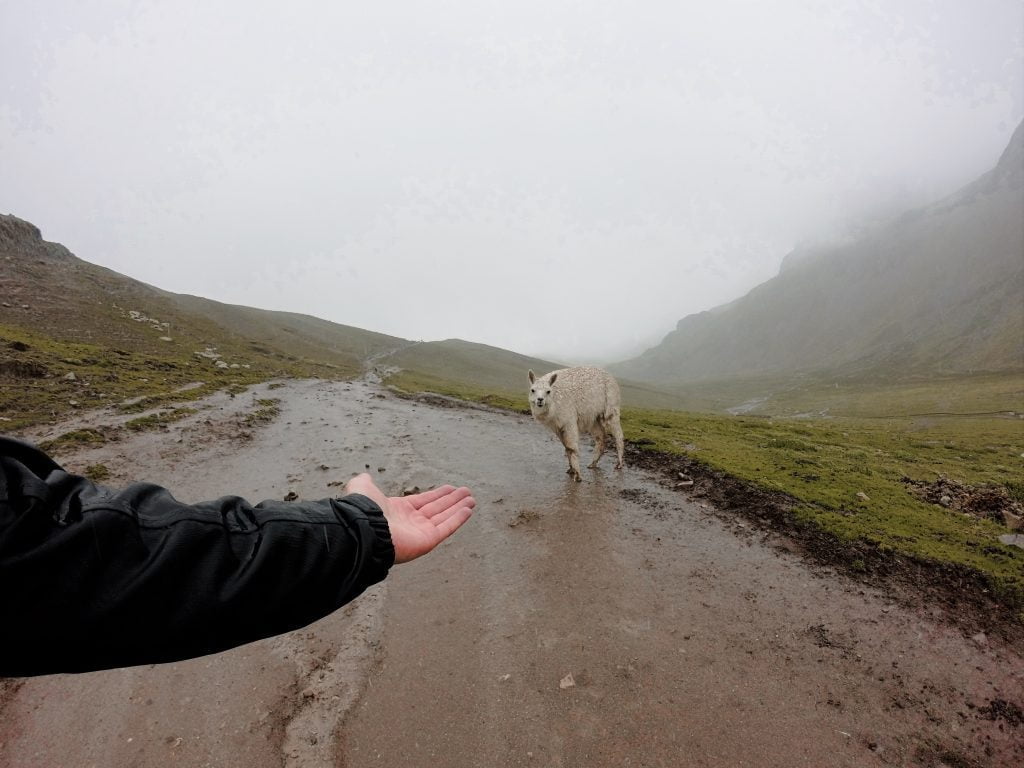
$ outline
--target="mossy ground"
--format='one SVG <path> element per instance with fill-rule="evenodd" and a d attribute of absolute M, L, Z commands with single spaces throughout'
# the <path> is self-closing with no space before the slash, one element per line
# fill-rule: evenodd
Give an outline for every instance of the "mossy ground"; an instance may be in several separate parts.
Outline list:
<path fill-rule="evenodd" d="M 246 414 L 243 420 L 244 425 L 250 427 L 271 422 L 280 412 L 280 399 L 276 398 L 262 398 L 255 401 L 256 409 L 250 413 Z"/>

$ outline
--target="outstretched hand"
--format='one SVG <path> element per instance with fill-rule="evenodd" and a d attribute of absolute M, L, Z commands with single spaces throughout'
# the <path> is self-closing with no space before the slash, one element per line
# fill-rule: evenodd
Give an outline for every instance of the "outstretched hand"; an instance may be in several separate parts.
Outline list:
<path fill-rule="evenodd" d="M 352 478 L 345 486 L 345 493 L 357 493 L 367 496 L 380 506 L 387 520 L 395 550 L 395 564 L 407 562 L 429 552 L 459 528 L 471 516 L 476 503 L 468 487 L 457 488 L 447 485 L 414 495 L 399 497 L 387 497 L 374 483 L 369 474 L 364 473 Z"/>

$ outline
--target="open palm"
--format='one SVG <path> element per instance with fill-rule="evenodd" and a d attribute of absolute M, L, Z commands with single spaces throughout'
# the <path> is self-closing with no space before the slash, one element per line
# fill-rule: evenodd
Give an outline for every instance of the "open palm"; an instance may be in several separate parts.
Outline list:
<path fill-rule="evenodd" d="M 346 486 L 346 492 L 363 494 L 378 504 L 387 519 L 395 551 L 395 564 L 407 562 L 429 552 L 470 518 L 476 503 L 468 488 L 446 485 L 418 494 L 401 497 L 386 497 L 366 473 L 352 479 Z"/>

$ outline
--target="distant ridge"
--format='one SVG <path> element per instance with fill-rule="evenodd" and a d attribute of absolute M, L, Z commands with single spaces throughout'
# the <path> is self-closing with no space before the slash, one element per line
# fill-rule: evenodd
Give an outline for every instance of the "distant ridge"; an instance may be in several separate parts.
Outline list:
<path fill-rule="evenodd" d="M 617 374 L 645 381 L 667 383 L 805 372 L 887 378 L 908 375 L 935 375 L 1024 370 L 1024 123 L 1020 124 L 994 169 L 950 196 L 927 207 L 911 211 L 851 243 L 836 247 L 801 250 L 787 256 L 778 275 L 731 303 L 683 318 L 661 343 L 633 359 L 611 366 Z"/>

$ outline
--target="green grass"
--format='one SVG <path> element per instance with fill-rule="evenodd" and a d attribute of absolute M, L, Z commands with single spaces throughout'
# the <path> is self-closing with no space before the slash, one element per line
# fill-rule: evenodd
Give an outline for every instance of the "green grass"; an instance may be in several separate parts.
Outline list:
<path fill-rule="evenodd" d="M 105 465 L 101 463 L 96 463 L 86 467 L 83 472 L 84 476 L 96 483 L 101 483 L 110 478 L 111 474 L 109 468 Z"/>
<path fill-rule="evenodd" d="M 117 410 L 123 413 L 138 413 L 182 402 L 188 402 L 201 399 L 217 391 L 223 387 L 226 391 L 238 393 L 243 392 L 248 388 L 248 384 L 233 383 L 224 388 L 220 382 L 214 381 L 196 382 L 200 385 L 183 390 L 177 390 L 144 396 L 117 405 Z"/>
<path fill-rule="evenodd" d="M 106 435 L 94 429 L 87 428 L 70 431 L 50 440 L 44 441 L 38 446 L 47 453 L 56 453 L 84 446 L 102 444 L 108 441 Z"/>
<path fill-rule="evenodd" d="M 147 431 L 160 428 L 166 425 L 182 419 L 197 412 L 194 408 L 176 408 L 169 411 L 162 411 L 131 420 L 125 423 L 125 428 L 131 431 Z"/>
<path fill-rule="evenodd" d="M 621 422 L 627 439 L 640 442 L 649 449 L 692 457 L 706 466 L 795 499 L 796 519 L 835 536 L 840 541 L 867 543 L 883 551 L 926 560 L 965 566 L 984 574 L 1001 594 L 1019 605 L 1024 599 L 1024 551 L 997 541 L 1007 528 L 920 501 L 910 494 L 901 479 L 933 480 L 940 474 L 970 485 L 993 484 L 1005 486 L 1014 497 L 1024 496 L 1024 484 L 1019 479 L 1024 471 L 1024 421 L 1004 416 L 795 419 L 626 408 Z M 387 380 L 389 385 L 407 392 L 430 391 L 528 413 L 525 393 L 493 392 L 476 385 L 405 371 Z M 1000 392 L 1013 385 L 1005 376 L 982 380 L 975 404 L 1002 403 Z M 928 404 L 942 385 L 922 386 L 916 397 L 902 390 L 902 408 L 915 409 Z M 893 403 L 893 394 L 883 389 L 872 397 L 865 388 L 862 396 L 875 407 Z M 970 402 L 967 385 L 960 381 L 960 401 Z"/>
<path fill-rule="evenodd" d="M 276 398 L 265 398 L 256 400 L 257 409 L 245 415 L 242 422 L 245 426 L 250 427 L 271 422 L 280 412 L 280 399 Z"/>

